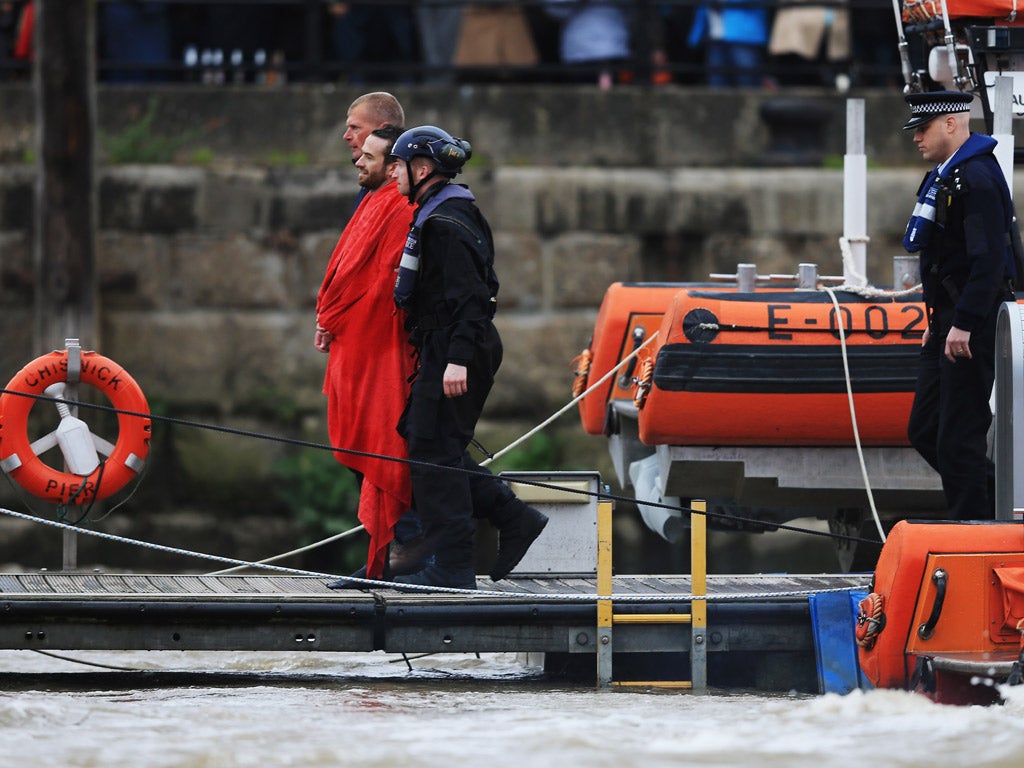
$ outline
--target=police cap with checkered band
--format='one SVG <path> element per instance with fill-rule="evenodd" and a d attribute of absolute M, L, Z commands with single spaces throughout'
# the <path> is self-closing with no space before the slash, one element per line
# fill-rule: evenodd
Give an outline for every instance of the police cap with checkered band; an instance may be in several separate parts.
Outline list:
<path fill-rule="evenodd" d="M 907 123 L 903 126 L 903 130 L 914 130 L 941 115 L 966 112 L 970 111 L 974 95 L 968 92 L 950 91 L 933 91 L 907 94 L 905 99 L 911 110 L 911 116 Z"/>

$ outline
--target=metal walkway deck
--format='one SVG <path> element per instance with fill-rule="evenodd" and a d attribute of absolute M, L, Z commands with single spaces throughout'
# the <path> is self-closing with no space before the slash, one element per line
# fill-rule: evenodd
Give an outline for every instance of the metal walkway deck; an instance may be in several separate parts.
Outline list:
<path fill-rule="evenodd" d="M 479 578 L 480 595 L 413 594 L 387 590 L 328 590 L 322 578 L 284 575 L 178 575 L 39 572 L 30 574 L 0 574 L 0 648 L 50 650 L 123 650 L 384 651 L 394 653 L 470 652 L 542 652 L 546 654 L 590 654 L 574 660 L 589 668 L 596 652 L 596 600 L 544 599 L 545 595 L 596 595 L 596 578 L 514 578 L 495 583 Z M 776 575 L 709 575 L 708 659 L 731 653 L 751 654 L 771 663 L 772 658 L 814 655 L 807 596 L 802 592 L 862 588 L 868 579 L 864 574 Z M 614 595 L 640 597 L 637 602 L 615 601 L 617 613 L 688 612 L 689 576 L 615 576 Z M 687 626 L 637 623 L 617 629 L 615 654 L 688 653 L 691 637 Z"/>

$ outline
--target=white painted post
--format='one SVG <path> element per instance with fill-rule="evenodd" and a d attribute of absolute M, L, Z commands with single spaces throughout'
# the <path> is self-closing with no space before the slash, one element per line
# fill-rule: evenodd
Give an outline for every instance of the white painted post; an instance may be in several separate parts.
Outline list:
<path fill-rule="evenodd" d="M 998 142 L 994 154 L 1002 169 L 1012 196 L 1013 190 L 1014 140 L 1012 129 L 1013 114 L 1012 110 L 1013 94 L 1013 78 L 1005 76 L 999 76 L 995 78 L 994 99 L 992 106 L 993 118 L 993 136 Z"/>
<path fill-rule="evenodd" d="M 866 162 L 864 132 L 864 99 L 847 99 L 847 148 L 844 160 L 844 228 L 843 237 L 849 248 L 850 258 L 844 258 L 843 275 L 845 284 L 861 287 L 867 286 L 866 269 L 867 227 L 866 222 Z"/>

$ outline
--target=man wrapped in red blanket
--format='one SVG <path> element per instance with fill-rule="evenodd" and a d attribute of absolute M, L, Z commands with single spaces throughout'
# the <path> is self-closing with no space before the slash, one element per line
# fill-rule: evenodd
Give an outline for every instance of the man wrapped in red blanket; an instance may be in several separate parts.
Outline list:
<path fill-rule="evenodd" d="M 395 429 L 407 399 L 413 364 L 403 314 L 397 311 L 393 299 L 395 276 L 414 209 L 389 177 L 388 153 L 399 131 L 389 126 L 373 131 L 362 145 L 362 156 L 356 161 L 360 185 L 367 190 L 333 251 L 317 300 L 317 331 L 313 346 L 329 354 L 323 389 L 328 401 L 328 432 L 332 446 L 360 453 L 335 452 L 338 461 L 362 476 L 358 516 L 370 536 L 366 573 L 368 578 L 380 578 L 396 521 L 411 507 L 411 485 L 406 442 Z M 397 462 L 359 454 L 394 457 Z"/>

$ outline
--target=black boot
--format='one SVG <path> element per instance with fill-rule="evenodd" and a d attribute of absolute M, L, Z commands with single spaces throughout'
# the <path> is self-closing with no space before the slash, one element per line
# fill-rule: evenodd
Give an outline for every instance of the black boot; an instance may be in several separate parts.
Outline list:
<path fill-rule="evenodd" d="M 388 556 L 380 581 L 392 581 L 393 577 L 410 574 L 422 570 L 433 562 L 433 550 L 425 536 L 422 535 L 404 544 L 394 541 L 389 545 Z M 362 566 L 349 577 L 336 579 L 326 585 L 331 589 L 369 589 L 373 586 L 350 579 L 367 579 L 366 566 Z"/>
<path fill-rule="evenodd" d="M 474 526 L 469 518 L 452 518 L 427 527 L 426 541 L 433 546 L 433 562 L 416 572 L 395 577 L 394 581 L 400 584 L 467 589 L 476 589 L 473 549 L 474 543 Z"/>
<path fill-rule="evenodd" d="M 356 581 L 350 579 L 367 579 L 367 573 L 366 566 L 362 566 L 349 577 L 340 578 L 330 582 L 326 586 L 330 589 L 355 589 L 366 590 L 371 588 L 371 585 Z"/>
<path fill-rule="evenodd" d="M 504 579 L 520 562 L 532 544 L 542 532 L 548 521 L 548 517 L 539 511 L 516 498 L 489 517 L 498 529 L 498 552 L 489 577 L 494 581 Z"/>
<path fill-rule="evenodd" d="M 416 585 L 427 587 L 441 587 L 473 590 L 477 589 L 475 574 L 472 564 L 458 566 L 435 563 L 415 573 L 395 577 L 394 581 L 399 584 Z M 426 592 L 430 589 L 403 589 L 399 585 L 398 590 L 409 592 Z"/>
<path fill-rule="evenodd" d="M 433 546 L 423 534 L 404 544 L 394 540 L 390 546 L 388 563 L 391 576 L 399 576 L 412 574 L 424 569 L 433 562 Z"/>

